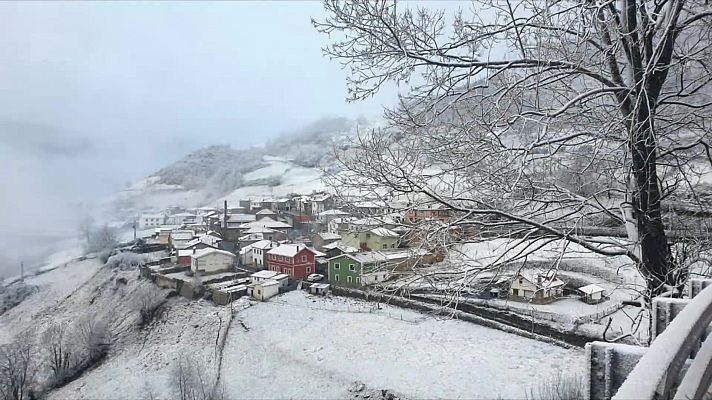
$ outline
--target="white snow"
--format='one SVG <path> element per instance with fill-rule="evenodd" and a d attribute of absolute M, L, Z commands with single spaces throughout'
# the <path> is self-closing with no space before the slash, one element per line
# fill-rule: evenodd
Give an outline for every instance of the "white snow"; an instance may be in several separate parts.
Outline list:
<path fill-rule="evenodd" d="M 395 390 L 411 398 L 523 398 L 528 388 L 559 370 L 583 371 L 583 351 L 570 350 L 462 321 L 439 319 L 410 311 L 386 306 L 381 310 L 373 310 L 373 304 L 350 299 L 313 297 L 300 292 L 291 292 L 243 311 L 237 316 L 251 329 L 247 332 L 235 326 L 231 329 L 224 354 L 223 371 L 228 398 L 340 398 L 346 395 L 345 390 L 352 381 L 360 380 L 370 387 Z"/>
<path fill-rule="evenodd" d="M 99 269 L 102 265 L 98 259 L 88 259 L 83 261 L 70 262 L 48 272 L 26 278 L 25 282 L 30 285 L 38 286 L 39 290 L 15 307 L 0 315 L 0 344 L 11 342 L 15 335 L 31 324 L 35 318 L 49 308 L 58 304 L 71 294 L 79 287 L 88 281 Z"/>

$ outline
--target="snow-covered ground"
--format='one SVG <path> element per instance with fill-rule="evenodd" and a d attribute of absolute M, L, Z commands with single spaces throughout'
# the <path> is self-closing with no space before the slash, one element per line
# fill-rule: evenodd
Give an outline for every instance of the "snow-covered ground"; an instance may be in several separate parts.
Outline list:
<path fill-rule="evenodd" d="M 44 313 L 61 302 L 89 280 L 99 269 L 102 264 L 98 259 L 89 259 L 82 261 L 69 262 L 40 275 L 27 277 L 25 283 L 36 286 L 40 289 L 17 306 L 0 315 L 0 344 L 12 341 L 15 335 L 28 328 L 39 315 Z"/>
<path fill-rule="evenodd" d="M 354 381 L 361 381 L 370 387 L 395 390 L 411 398 L 523 398 L 529 387 L 563 369 L 569 372 L 583 372 L 583 351 L 570 350 L 462 321 L 439 319 L 407 310 L 389 307 L 374 311 L 373 304 L 351 299 L 313 297 L 300 292 L 293 292 L 244 310 L 237 316 L 249 327 L 249 331 L 232 326 L 225 349 L 222 374 L 229 398 L 339 398 L 345 396 L 348 385 Z"/>

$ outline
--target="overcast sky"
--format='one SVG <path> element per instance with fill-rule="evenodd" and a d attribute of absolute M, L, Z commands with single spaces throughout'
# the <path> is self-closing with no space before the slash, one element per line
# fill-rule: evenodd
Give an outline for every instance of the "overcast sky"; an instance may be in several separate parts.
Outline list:
<path fill-rule="evenodd" d="M 379 117 L 382 106 L 394 103 L 397 94 L 393 88 L 369 101 L 352 104 L 345 103 L 345 72 L 336 62 L 322 56 L 321 49 L 329 39 L 314 30 L 309 18 L 325 16 L 321 2 L 172 2 L 0 2 L 0 159 L 4 162 L 0 171 L 0 222 L 0 241 L 6 243 L 10 233 L 32 234 L 43 230 L 76 229 L 75 221 L 64 217 L 78 202 L 94 202 L 200 147 L 221 143 L 244 148 L 326 116 L 371 117 Z"/>

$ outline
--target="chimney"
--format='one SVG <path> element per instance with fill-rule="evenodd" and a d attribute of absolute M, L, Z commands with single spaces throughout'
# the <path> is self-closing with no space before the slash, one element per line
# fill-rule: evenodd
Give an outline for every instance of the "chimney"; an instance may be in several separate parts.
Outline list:
<path fill-rule="evenodd" d="M 227 207 L 227 200 L 225 200 L 224 203 L 224 229 L 227 229 L 228 210 Z"/>

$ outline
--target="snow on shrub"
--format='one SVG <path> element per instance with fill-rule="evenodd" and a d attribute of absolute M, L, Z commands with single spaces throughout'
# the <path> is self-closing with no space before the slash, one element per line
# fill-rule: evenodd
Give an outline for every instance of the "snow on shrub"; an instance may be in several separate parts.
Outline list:
<path fill-rule="evenodd" d="M 131 252 L 122 252 L 114 255 L 108 258 L 105 265 L 110 268 L 129 269 L 133 269 L 145 265 L 149 258 L 144 254 L 139 254 Z"/>

